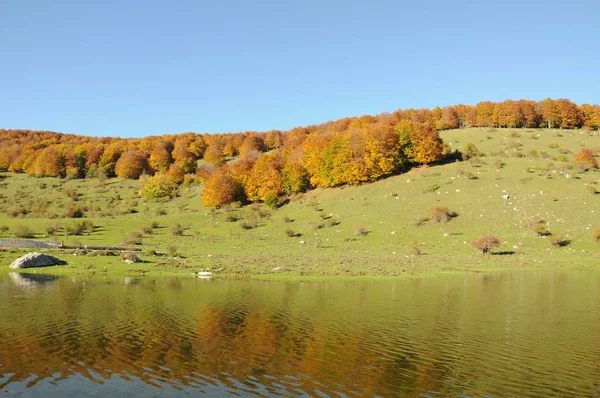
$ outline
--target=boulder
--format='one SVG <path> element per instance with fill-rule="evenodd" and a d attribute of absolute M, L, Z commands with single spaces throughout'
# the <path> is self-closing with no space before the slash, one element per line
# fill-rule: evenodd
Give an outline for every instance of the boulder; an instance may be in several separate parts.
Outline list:
<path fill-rule="evenodd" d="M 15 269 L 50 266 L 63 264 L 64 262 L 55 257 L 45 254 L 34 252 L 25 255 L 17 259 L 11 263 L 10 268 Z"/>

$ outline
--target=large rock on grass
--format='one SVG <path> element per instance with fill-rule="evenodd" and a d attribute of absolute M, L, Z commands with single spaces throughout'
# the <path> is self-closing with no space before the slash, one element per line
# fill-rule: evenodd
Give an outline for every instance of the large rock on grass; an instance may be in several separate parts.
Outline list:
<path fill-rule="evenodd" d="M 10 268 L 17 269 L 39 267 L 52 266 L 57 265 L 65 263 L 64 262 L 55 257 L 49 255 L 33 252 L 25 255 L 17 259 L 11 263 Z"/>

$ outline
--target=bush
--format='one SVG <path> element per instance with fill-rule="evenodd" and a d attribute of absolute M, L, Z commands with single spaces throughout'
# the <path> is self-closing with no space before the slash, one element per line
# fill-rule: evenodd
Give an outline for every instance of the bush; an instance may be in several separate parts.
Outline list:
<path fill-rule="evenodd" d="M 358 228 L 357 226 L 355 233 L 359 236 L 367 236 L 368 232 L 366 228 L 363 226 L 359 226 Z"/>
<path fill-rule="evenodd" d="M 34 233 L 30 230 L 30 228 L 24 225 L 17 225 L 13 227 L 12 232 L 15 237 L 20 238 L 32 238 L 34 237 Z"/>
<path fill-rule="evenodd" d="M 178 255 L 178 248 L 175 246 L 172 245 L 167 247 L 167 255 L 170 257 L 177 257 Z"/>
<path fill-rule="evenodd" d="M 451 218 L 455 217 L 458 215 L 456 213 L 450 210 L 445 206 L 436 206 L 431 209 L 431 219 L 436 223 L 445 223 L 451 220 Z"/>
<path fill-rule="evenodd" d="M 502 169 L 505 164 L 504 163 L 501 159 L 495 159 L 493 163 L 494 168 L 498 169 L 496 170 Z"/>
<path fill-rule="evenodd" d="M 600 242 L 600 228 L 598 229 L 594 232 L 594 239 L 596 242 Z"/>
<path fill-rule="evenodd" d="M 547 238 L 550 245 L 554 247 L 561 247 L 566 246 L 571 242 L 565 236 L 561 235 L 556 235 L 552 234 L 547 237 Z"/>
<path fill-rule="evenodd" d="M 184 232 L 184 230 L 181 224 L 175 223 L 177 224 L 173 224 L 170 229 L 171 234 L 175 236 L 182 236 Z"/>
<path fill-rule="evenodd" d="M 481 154 L 481 153 L 473 142 L 467 142 L 462 150 L 463 160 L 467 160 L 474 157 L 482 155 Z"/>
<path fill-rule="evenodd" d="M 129 232 L 125 237 L 122 242 L 122 244 L 127 245 L 141 245 L 142 243 L 142 234 L 138 232 Z"/>
<path fill-rule="evenodd" d="M 159 223 L 156 221 L 152 221 L 150 225 L 152 229 L 156 229 L 159 228 Z"/>
<path fill-rule="evenodd" d="M 279 195 L 276 193 L 278 192 L 270 191 L 265 196 L 264 200 L 264 204 L 271 208 L 277 208 L 277 207 L 279 203 Z"/>
<path fill-rule="evenodd" d="M 84 228 L 82 223 L 72 223 L 74 224 L 66 225 L 64 228 L 67 235 L 82 235 Z"/>
<path fill-rule="evenodd" d="M 539 236 L 548 236 L 552 233 L 548 230 L 545 224 L 545 221 L 537 218 L 538 217 L 533 217 L 531 218 L 525 222 L 525 227 L 529 229 L 533 232 L 535 233 Z"/>
<path fill-rule="evenodd" d="M 291 237 L 298 237 L 302 235 L 298 233 L 297 233 L 291 229 L 287 228 L 285 231 L 286 236 Z"/>
<path fill-rule="evenodd" d="M 234 222 L 238 221 L 238 217 L 236 215 L 230 214 L 226 216 L 225 220 L 228 222 Z"/>
<path fill-rule="evenodd" d="M 143 234 L 147 234 L 145 235 L 152 234 L 153 230 L 152 226 L 143 226 L 140 228 L 140 232 Z"/>
<path fill-rule="evenodd" d="M 240 224 L 239 224 L 241 229 L 248 230 L 253 229 L 257 227 L 257 223 L 253 221 L 243 220 L 245 221 L 240 222 Z"/>
<path fill-rule="evenodd" d="M 6 233 L 9 229 L 9 227 L 5 225 L 1 225 L 3 226 L 0 226 L 0 234 L 2 234 Z"/>
<path fill-rule="evenodd" d="M 140 177 L 143 184 L 142 191 L 142 196 L 147 199 L 152 199 L 166 197 L 172 197 L 179 186 L 171 180 L 167 175 L 163 174 L 157 174 L 148 178 Z"/>
<path fill-rule="evenodd" d="M 422 255 L 422 253 L 420 249 L 415 245 L 409 250 L 410 255 L 414 256 L 418 256 Z"/>
<path fill-rule="evenodd" d="M 484 255 L 490 252 L 492 248 L 498 248 L 501 244 L 500 239 L 493 235 L 487 234 L 483 235 L 475 241 L 471 242 L 471 246 L 481 251 Z"/>
<path fill-rule="evenodd" d="M 585 148 L 578 153 L 573 157 L 573 163 L 581 165 L 587 168 L 598 168 L 598 164 L 593 151 L 589 149 Z"/>
<path fill-rule="evenodd" d="M 429 218 L 427 217 L 420 217 L 413 219 L 410 224 L 415 227 L 420 226 L 429 220 Z"/>
<path fill-rule="evenodd" d="M 83 211 L 78 207 L 71 203 L 67 207 L 65 211 L 65 217 L 68 218 L 82 218 L 83 216 Z"/>
<path fill-rule="evenodd" d="M 284 223 L 290 223 L 292 221 L 288 216 L 284 216 L 282 219 Z"/>

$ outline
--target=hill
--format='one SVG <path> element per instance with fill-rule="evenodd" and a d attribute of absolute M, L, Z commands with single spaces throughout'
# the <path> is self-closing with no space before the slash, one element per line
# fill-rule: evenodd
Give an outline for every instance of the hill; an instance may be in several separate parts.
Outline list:
<path fill-rule="evenodd" d="M 69 265 L 48 272 L 119 273 L 184 273 L 208 270 L 216 275 L 244 277 L 294 277 L 385 276 L 518 267 L 592 266 L 599 264 L 600 246 L 593 236 L 600 227 L 600 171 L 572 163 L 573 155 L 584 148 L 600 149 L 600 133 L 591 131 L 540 129 L 471 128 L 445 131 L 440 136 L 453 148 L 476 147 L 470 160 L 416 168 L 406 173 L 363 185 L 318 189 L 290 196 L 287 203 L 274 210 L 258 203 L 242 207 L 231 205 L 218 209 L 201 206 L 202 185 L 184 182 L 173 199 L 146 199 L 140 195 L 140 182 L 122 179 L 82 179 L 36 178 L 23 174 L 3 173 L 1 182 L 0 239 L 12 238 L 16 228 L 29 228 L 36 239 L 62 240 L 64 244 L 123 245 L 142 248 L 140 257 L 147 262 L 136 264 L 121 263 L 120 258 L 83 250 L 62 252 Z M 484 256 L 469 244 L 484 234 L 491 234 L 500 238 L 501 246 Z M 8 248 L 0 253 L 0 260 L 4 269 L 21 251 Z M 62 218 L 67 211 L 82 209 L 85 219 Z M 441 213 L 441 222 L 435 222 L 434 207 Z M 444 220 L 445 206 L 452 215 Z"/>

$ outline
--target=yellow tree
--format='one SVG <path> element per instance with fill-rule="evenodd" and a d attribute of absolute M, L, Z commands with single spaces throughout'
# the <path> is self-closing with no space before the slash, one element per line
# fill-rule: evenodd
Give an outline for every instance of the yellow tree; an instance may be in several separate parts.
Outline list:
<path fill-rule="evenodd" d="M 279 196 L 283 194 L 283 178 L 282 173 L 283 163 L 281 158 L 276 154 L 270 154 L 259 157 L 252 170 L 246 182 L 245 189 L 246 195 L 249 200 L 254 201 L 258 200 L 263 201 L 268 197 Z"/>
<path fill-rule="evenodd" d="M 218 207 L 237 201 L 243 201 L 243 189 L 239 183 L 231 177 L 226 166 L 214 172 L 206 181 L 202 195 L 202 202 L 204 206 L 213 206 Z"/>
<path fill-rule="evenodd" d="M 138 179 L 142 174 L 147 167 L 147 163 L 145 159 L 134 151 L 130 150 L 122 154 L 116 164 L 115 171 L 117 177 L 128 179 Z"/>

